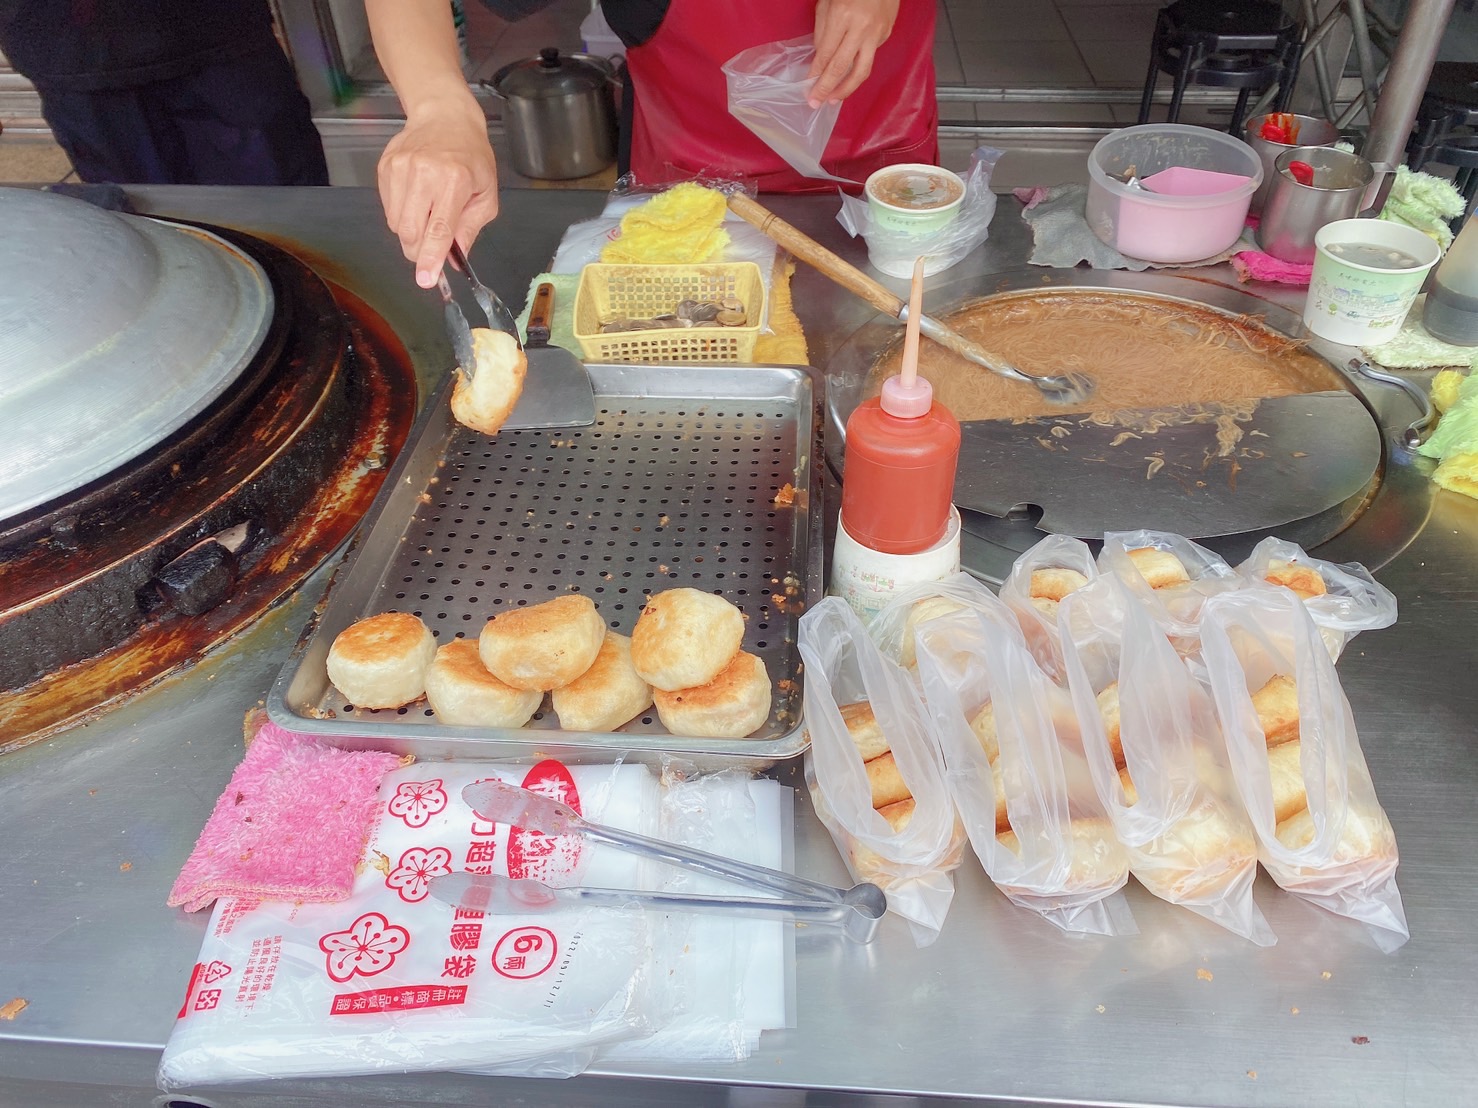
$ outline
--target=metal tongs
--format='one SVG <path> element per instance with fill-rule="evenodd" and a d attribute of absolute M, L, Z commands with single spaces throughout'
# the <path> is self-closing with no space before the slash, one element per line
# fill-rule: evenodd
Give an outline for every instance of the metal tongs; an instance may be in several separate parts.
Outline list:
<path fill-rule="evenodd" d="M 592 841 L 779 895 L 771 898 L 649 892 L 576 886 L 555 889 L 536 880 L 464 873 L 435 877 L 430 884 L 431 895 L 463 909 L 501 914 L 542 913 L 573 904 L 689 911 L 719 911 L 751 916 L 789 915 L 809 924 L 837 924 L 848 938 L 863 944 L 872 941 L 887 907 L 884 892 L 874 884 L 861 884 L 845 890 L 789 874 L 585 820 L 572 807 L 549 797 L 494 780 L 473 783 L 463 788 L 462 797 L 481 819 L 547 835 L 581 835 Z"/>
<path fill-rule="evenodd" d="M 495 292 L 478 280 L 463 249 L 454 240 L 449 253 L 450 260 L 463 273 L 471 286 L 473 294 L 491 329 L 504 331 L 512 336 L 522 350 L 522 344 L 513 315 Z M 438 290 L 443 301 L 446 325 L 458 366 L 470 376 L 476 370 L 470 326 L 464 313 L 454 298 L 444 269 L 438 280 Z"/>

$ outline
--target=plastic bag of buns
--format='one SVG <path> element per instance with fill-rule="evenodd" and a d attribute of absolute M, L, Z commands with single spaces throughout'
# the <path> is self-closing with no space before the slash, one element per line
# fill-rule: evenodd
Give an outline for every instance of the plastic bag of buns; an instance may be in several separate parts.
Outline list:
<path fill-rule="evenodd" d="M 1057 618 L 1059 604 L 1066 595 L 1098 578 L 1098 569 L 1091 551 L 1084 541 L 1067 536 L 1050 535 L 1022 554 L 1013 565 L 1012 570 L 1000 589 L 1000 598 L 1016 615 L 1028 645 L 1044 670 L 1057 681 L 1063 681 L 1062 654 Z"/>
<path fill-rule="evenodd" d="M 1118 935 L 1137 931 L 1121 890 L 1127 879 L 1127 858 L 1104 814 L 1082 756 L 1076 717 L 1066 692 L 1051 681 L 1030 652 L 1013 613 L 978 583 L 981 596 L 970 607 L 919 623 L 917 631 L 918 664 L 926 701 L 944 754 L 946 782 L 974 849 L 991 880 L 1013 902 L 1069 932 Z"/>
<path fill-rule="evenodd" d="M 1337 661 L 1346 646 L 1361 631 L 1381 629 L 1393 625 L 1398 614 L 1395 595 L 1375 580 L 1364 566 L 1357 563 L 1337 564 L 1310 557 L 1299 545 L 1272 537 L 1261 541 L 1236 571 L 1248 585 L 1270 584 L 1290 589 L 1303 600 L 1333 658 Z"/>
<path fill-rule="evenodd" d="M 1285 588 L 1257 587 L 1215 598 L 1206 605 L 1202 630 L 1203 654 L 1235 777 L 1258 840 L 1260 861 L 1279 886 L 1332 912 L 1364 922 L 1379 947 L 1391 952 L 1410 937 L 1395 877 L 1399 857 L 1394 832 L 1380 804 L 1360 746 L 1351 710 L 1328 652 L 1305 602 Z"/>
<path fill-rule="evenodd" d="M 1277 940 L 1253 899 L 1258 857 L 1256 842 L 1230 769 L 1214 705 L 1150 611 L 1116 577 L 1107 576 L 1065 598 L 1059 614 L 1067 672 L 1093 781 L 1128 857 L 1131 872 L 1148 891 L 1169 903 L 1180 905 L 1261 946 Z"/>
<path fill-rule="evenodd" d="M 888 605 L 874 616 L 868 627 L 874 641 L 885 655 L 916 675 L 917 671 L 915 641 L 916 629 L 923 621 L 956 611 L 981 608 L 983 595 L 993 611 L 996 599 L 967 573 L 960 571 L 936 581 L 920 583 L 902 590 L 889 600 Z"/>
<path fill-rule="evenodd" d="M 964 837 L 945 788 L 938 749 L 917 690 L 906 672 L 879 652 L 853 610 L 840 597 L 827 597 L 800 618 L 798 647 L 805 666 L 804 711 L 811 744 L 805 759 L 805 776 L 817 815 L 829 830 L 854 880 L 878 884 L 887 894 L 889 908 L 907 920 L 919 947 L 936 940 L 954 895 L 953 872 L 963 857 Z"/>
<path fill-rule="evenodd" d="M 1147 607 L 1182 654 L 1194 654 L 1197 650 L 1200 610 L 1206 597 L 1241 587 L 1242 579 L 1219 555 L 1181 536 L 1161 531 L 1106 532 L 1098 561 L 1100 574 L 1116 577 L 1136 599 Z"/>

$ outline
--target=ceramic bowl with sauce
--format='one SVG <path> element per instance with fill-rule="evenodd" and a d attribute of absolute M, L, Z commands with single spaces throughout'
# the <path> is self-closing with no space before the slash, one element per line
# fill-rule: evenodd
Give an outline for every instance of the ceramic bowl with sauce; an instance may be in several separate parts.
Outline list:
<path fill-rule="evenodd" d="M 914 163 L 886 166 L 867 177 L 864 189 L 874 226 L 891 232 L 912 235 L 931 234 L 957 219 L 965 194 L 965 183 L 957 174 L 938 166 Z"/>

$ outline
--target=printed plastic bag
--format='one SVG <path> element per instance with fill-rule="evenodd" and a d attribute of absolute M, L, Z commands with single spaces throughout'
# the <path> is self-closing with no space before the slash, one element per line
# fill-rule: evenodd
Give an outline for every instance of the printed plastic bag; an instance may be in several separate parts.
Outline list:
<path fill-rule="evenodd" d="M 815 79 L 808 75 L 815 56 L 814 36 L 807 36 L 763 44 L 734 54 L 722 67 L 727 83 L 729 112 L 804 177 L 856 184 L 825 171 L 820 162 L 841 110 L 840 102 L 828 102 L 812 108 L 809 99 Z"/>
<path fill-rule="evenodd" d="M 1065 681 L 1057 616 L 1060 601 L 1069 593 L 1098 578 L 1098 569 L 1089 547 L 1081 540 L 1067 536 L 1049 535 L 1021 555 L 1000 588 L 1000 598 L 1016 615 L 1027 643 L 1043 670 L 1057 682 Z"/>
<path fill-rule="evenodd" d="M 1261 541 L 1236 571 L 1248 585 L 1273 584 L 1292 589 L 1303 600 L 1333 658 L 1337 661 L 1346 646 L 1361 631 L 1385 628 L 1396 623 L 1397 603 L 1394 595 L 1375 580 L 1364 566 L 1357 563 L 1340 565 L 1311 557 L 1297 544 L 1270 537 Z"/>
<path fill-rule="evenodd" d="M 1202 624 L 1203 653 L 1237 784 L 1259 842 L 1260 861 L 1279 886 L 1332 912 L 1362 921 L 1380 948 L 1392 952 L 1410 935 L 1395 878 L 1399 857 L 1394 832 L 1378 800 L 1360 745 L 1353 717 L 1332 660 L 1305 605 L 1288 589 L 1260 587 L 1212 598 L 1205 607 Z"/>
<path fill-rule="evenodd" d="M 991 189 L 991 175 L 1004 151 L 982 145 L 973 152 L 969 169 L 963 175 L 966 187 L 957 218 L 928 235 L 915 235 L 876 226 L 866 199 L 842 195 L 838 221 L 851 237 L 864 236 L 872 265 L 893 276 L 909 277 L 916 257 L 925 256 L 925 276 L 941 272 L 956 264 L 985 240 L 996 209 L 997 197 Z"/>
<path fill-rule="evenodd" d="M 430 878 L 463 867 L 557 882 L 576 873 L 589 884 L 637 889 L 641 862 L 629 855 L 572 837 L 549 838 L 481 821 L 460 797 L 464 785 L 493 776 L 561 797 L 595 819 L 649 835 L 656 830 L 657 782 L 643 766 L 566 766 L 548 760 L 526 771 L 470 764 L 414 765 L 387 775 L 379 790 L 386 806 L 366 849 L 366 865 L 349 900 L 327 905 L 221 900 L 217 907 L 180 1015 L 159 1066 L 159 1084 L 163 1089 L 255 1079 L 505 1066 L 562 1053 L 578 1058 L 603 1041 L 644 1033 L 652 1024 L 648 970 L 651 939 L 645 914 L 611 909 L 563 910 L 548 916 L 486 917 L 454 909 L 429 895 Z"/>
<path fill-rule="evenodd" d="M 907 674 L 878 651 L 854 611 L 840 597 L 826 597 L 801 618 L 798 646 L 805 665 L 804 709 L 811 745 L 805 760 L 806 778 L 817 815 L 829 830 L 855 881 L 877 883 L 886 892 L 889 908 L 908 920 L 916 944 L 923 947 L 936 940 L 954 894 L 952 872 L 962 860 L 964 837 L 945 788 L 938 750 L 920 697 Z M 913 809 L 897 830 L 874 805 L 879 767 L 887 758 L 905 790 Z M 867 761 L 844 716 L 843 706 L 870 705 L 873 743 L 887 746 Z"/>
<path fill-rule="evenodd" d="M 1064 598 L 1058 613 L 1066 668 L 1093 780 L 1120 840 L 1128 850 L 1129 869 L 1146 889 L 1167 902 L 1180 905 L 1260 945 L 1277 941 L 1251 895 L 1257 871 L 1257 845 L 1225 757 L 1222 737 L 1211 700 L 1147 609 L 1115 577 L 1104 577 Z"/>
<path fill-rule="evenodd" d="M 1098 562 L 1100 573 L 1115 576 L 1135 598 L 1146 606 L 1182 654 L 1195 654 L 1198 649 L 1198 631 L 1201 607 L 1208 596 L 1240 587 L 1243 580 L 1219 555 L 1179 535 L 1148 530 L 1106 533 Z"/>
<path fill-rule="evenodd" d="M 1012 612 L 978 583 L 978 604 L 921 622 L 917 630 L 918 668 L 945 760 L 947 784 L 976 853 L 992 881 L 1013 903 L 1035 912 L 1065 931 L 1112 935 L 1132 934 L 1137 930 L 1121 891 L 1128 877 L 1127 856 L 1115 838 L 1082 759 L 1077 720 L 1070 699 L 1043 672 L 1027 648 Z"/>

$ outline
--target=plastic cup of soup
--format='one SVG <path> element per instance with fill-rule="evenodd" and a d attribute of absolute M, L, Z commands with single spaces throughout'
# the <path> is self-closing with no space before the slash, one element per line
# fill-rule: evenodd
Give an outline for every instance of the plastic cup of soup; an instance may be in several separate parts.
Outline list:
<path fill-rule="evenodd" d="M 883 167 L 869 176 L 863 186 L 874 226 L 893 232 L 920 236 L 933 233 L 953 222 L 958 216 L 966 190 L 964 181 L 956 174 L 941 167 L 925 164 L 910 163 Z"/>
<path fill-rule="evenodd" d="M 1400 329 L 1427 276 L 1441 255 L 1437 243 L 1421 232 L 1407 226 L 1381 220 L 1352 218 L 1329 223 L 1315 234 L 1316 254 L 1303 319 L 1314 335 L 1349 346 L 1371 346 L 1391 340 Z"/>

